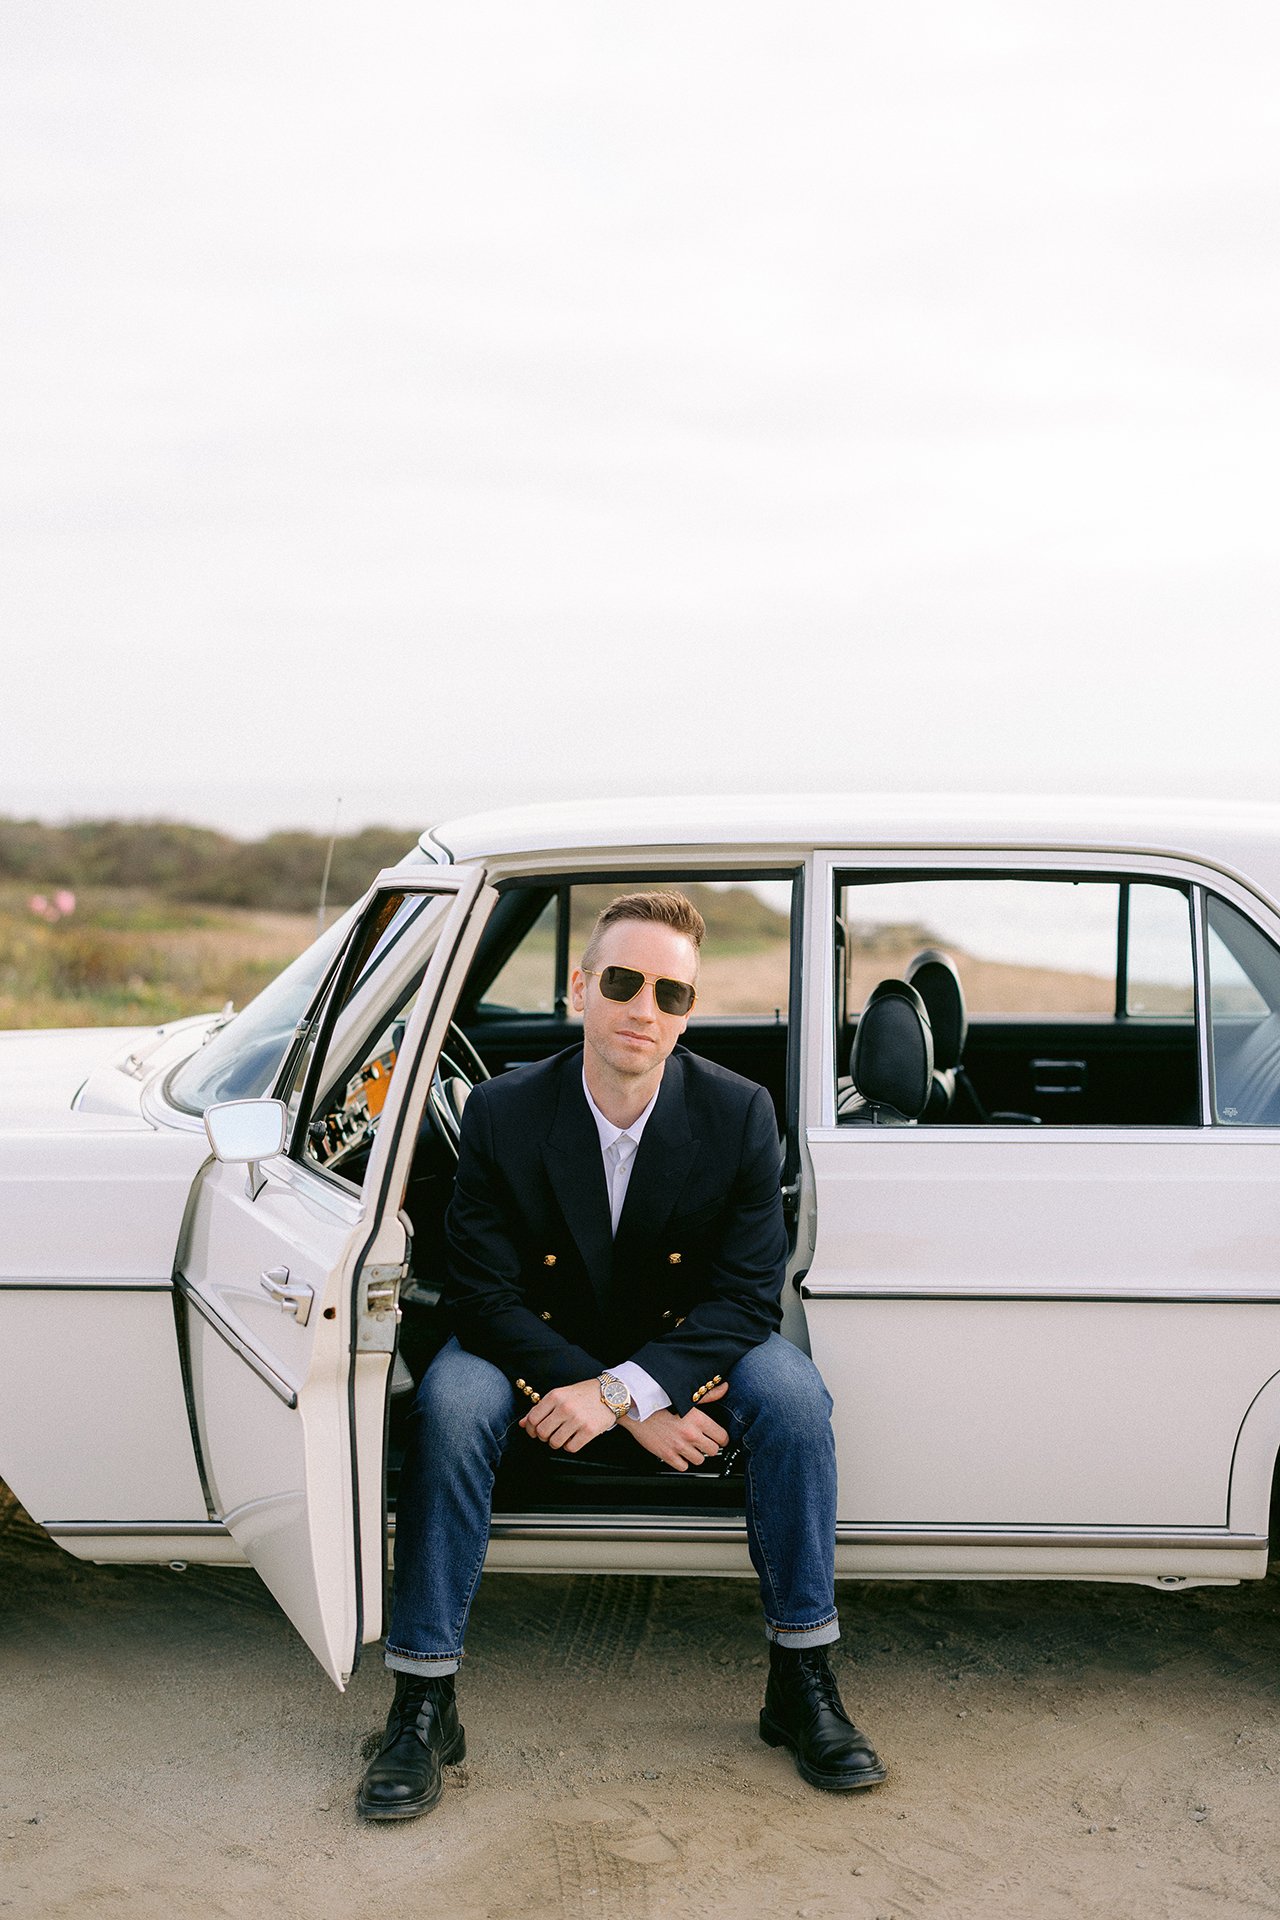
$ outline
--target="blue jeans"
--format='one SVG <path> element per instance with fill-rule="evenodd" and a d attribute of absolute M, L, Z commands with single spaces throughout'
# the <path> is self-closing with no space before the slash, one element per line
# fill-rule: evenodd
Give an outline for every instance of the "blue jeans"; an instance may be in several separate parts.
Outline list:
<path fill-rule="evenodd" d="M 411 1416 L 397 1511 L 394 1598 L 385 1656 L 388 1668 L 423 1675 L 453 1673 L 461 1661 L 466 1625 L 487 1550 L 495 1470 L 527 1406 L 498 1368 L 461 1348 L 455 1338 L 438 1353 L 418 1387 Z M 760 1583 L 767 1635 L 786 1646 L 801 1647 L 831 1643 L 839 1637 L 834 1595 L 836 1479 L 830 1396 L 812 1360 L 774 1333 L 733 1367 L 726 1395 L 705 1409 L 744 1451 L 748 1548 Z"/>

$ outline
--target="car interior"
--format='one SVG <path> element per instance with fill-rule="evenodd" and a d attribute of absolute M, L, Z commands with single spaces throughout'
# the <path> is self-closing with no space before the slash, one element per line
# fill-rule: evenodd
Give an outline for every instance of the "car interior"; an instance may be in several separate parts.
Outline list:
<path fill-rule="evenodd" d="M 751 875 L 623 874 L 614 883 L 597 878 L 513 883 L 502 890 L 470 967 L 430 1091 L 403 1205 L 413 1227 L 410 1276 L 401 1293 L 403 1319 L 391 1389 L 388 1447 L 388 1502 L 392 1507 L 413 1388 L 447 1334 L 438 1305 L 444 1261 L 444 1221 L 456 1166 L 458 1129 L 466 1096 L 475 1081 L 548 1057 L 577 1042 L 581 1029 L 569 1006 L 569 974 L 599 907 L 620 891 L 676 884 L 702 908 L 711 930 L 697 1005 L 681 1044 L 765 1086 L 773 1099 L 787 1168 L 795 1160 L 794 1095 L 798 1066 L 791 1054 L 788 1009 L 797 959 L 799 886 L 794 873 L 774 870 Z M 603 1435 L 579 1455 L 558 1454 L 518 1434 L 508 1449 L 495 1494 L 494 1516 L 742 1512 L 745 1498 L 740 1464 L 733 1455 L 681 1472 L 658 1463 L 623 1433 Z M 370 1136 L 351 1120 L 350 1089 L 359 1082 L 358 1108 L 371 1100 L 380 1108 L 403 1028 L 404 1008 L 362 1060 L 341 1102 L 311 1122 L 312 1152 L 322 1165 L 359 1180 Z"/>
<path fill-rule="evenodd" d="M 1176 881 L 1082 874 L 892 873 L 879 869 L 836 876 L 836 1115 L 839 1125 L 1193 1127 L 1201 1122 L 1191 888 Z M 404 1203 L 414 1234 L 390 1403 L 388 1477 L 391 1503 L 414 1386 L 447 1334 L 439 1307 L 445 1218 L 455 1170 L 460 1116 L 472 1084 L 572 1046 L 580 1031 L 569 1005 L 569 972 L 600 906 L 622 889 L 679 884 L 704 909 L 710 926 L 697 1003 L 682 1044 L 764 1085 L 775 1101 L 785 1190 L 798 1173 L 798 1056 L 788 1009 L 799 1001 L 801 874 L 792 869 L 756 873 L 630 874 L 514 881 L 502 887 L 469 970 L 430 1089 Z M 741 1512 L 744 1496 L 740 1464 L 732 1456 L 684 1473 L 664 1468 L 619 1432 L 570 1457 L 516 1436 L 499 1477 L 494 1516 Z M 1230 1124 L 1280 1121 L 1280 954 L 1249 920 L 1213 897 L 1206 912 L 1218 1118 Z M 359 1182 L 418 981 L 410 978 L 396 1014 L 360 1055 L 345 1056 L 337 1093 L 312 1104 L 304 1149 L 319 1167 Z M 388 909 L 353 963 L 362 976 L 396 932 L 396 913 Z"/>

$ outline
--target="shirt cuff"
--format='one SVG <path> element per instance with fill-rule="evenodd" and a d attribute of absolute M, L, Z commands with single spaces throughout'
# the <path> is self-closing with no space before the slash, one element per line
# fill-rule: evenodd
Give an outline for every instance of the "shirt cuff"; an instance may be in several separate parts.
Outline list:
<path fill-rule="evenodd" d="M 657 1411 L 671 1405 L 670 1397 L 649 1374 L 635 1363 L 627 1362 L 609 1369 L 630 1391 L 632 1404 L 626 1417 L 640 1421 Z"/>

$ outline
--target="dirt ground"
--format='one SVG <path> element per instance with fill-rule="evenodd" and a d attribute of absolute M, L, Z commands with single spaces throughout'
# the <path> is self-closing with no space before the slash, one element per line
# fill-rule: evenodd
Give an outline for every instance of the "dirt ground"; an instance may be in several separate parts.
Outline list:
<path fill-rule="evenodd" d="M 51 1543 L 11 1504 L 0 1507 L 0 1913 L 4 1920 L 205 1920 L 205 1916 L 282 1916 L 294 1920 L 555 1915 L 572 1920 L 744 1920 L 755 1915 L 1034 1920 L 1202 1920 L 1280 1914 L 1280 1584 L 1173 1594 L 1104 1585 L 841 1583 L 844 1638 L 838 1662 L 847 1699 L 892 1769 L 885 1786 L 848 1797 L 813 1792 L 754 1729 L 767 1660 L 747 1581 L 492 1577 L 480 1591 L 460 1697 L 470 1753 L 435 1812 L 418 1822 L 370 1827 L 352 1809 L 362 1743 L 382 1722 L 389 1685 L 375 1653 L 339 1696 L 250 1572 L 82 1566 Z"/>

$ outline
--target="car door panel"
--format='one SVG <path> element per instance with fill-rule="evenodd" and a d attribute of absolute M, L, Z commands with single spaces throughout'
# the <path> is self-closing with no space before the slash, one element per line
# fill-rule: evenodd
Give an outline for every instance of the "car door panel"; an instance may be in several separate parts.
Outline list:
<path fill-rule="evenodd" d="M 1269 1183 L 1275 1148 L 1210 1132 L 1094 1138 L 1047 1129 L 942 1135 L 929 1129 L 814 1129 L 809 1141 L 819 1197 L 817 1246 L 803 1289 L 812 1352 L 835 1394 L 842 1521 L 1025 1526 L 1224 1527 L 1234 1441 L 1251 1400 L 1280 1365 L 1280 1203 Z M 1241 1201 L 1254 1229 L 1241 1239 Z"/>
<path fill-rule="evenodd" d="M 398 1273 L 406 1255 L 406 1229 L 392 1181 L 402 1177 L 426 1097 L 430 1075 L 476 936 L 493 899 L 475 869 L 427 879 L 420 872 L 400 891 L 439 896 L 425 924 L 408 935 L 429 959 L 401 1044 L 361 1189 L 286 1154 L 261 1163 L 262 1189 L 252 1199 L 243 1166 L 212 1164 L 194 1198 L 180 1272 L 188 1300 L 192 1391 L 207 1479 L 222 1520 L 339 1687 L 354 1668 L 362 1640 L 380 1635 L 384 1562 L 381 1437 L 386 1384 L 394 1343 L 394 1313 L 368 1311 L 369 1274 Z M 301 1296 L 306 1315 L 272 1297 L 284 1283 Z M 412 951 L 401 941 L 393 961 L 402 978 Z M 341 1009 L 338 1031 L 357 1018 L 358 998 Z M 376 973 L 363 992 L 375 1006 L 380 988 Z"/>

